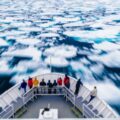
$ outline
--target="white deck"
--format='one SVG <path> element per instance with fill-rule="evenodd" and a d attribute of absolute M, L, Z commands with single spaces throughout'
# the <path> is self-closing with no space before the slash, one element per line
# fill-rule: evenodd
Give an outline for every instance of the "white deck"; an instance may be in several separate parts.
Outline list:
<path fill-rule="evenodd" d="M 76 118 L 76 117 L 72 111 L 71 110 L 71 109 L 73 106 L 71 103 L 66 101 L 64 97 L 60 96 L 56 96 L 55 95 L 51 96 L 41 96 L 36 99 L 34 100 L 36 101 L 32 101 L 27 104 L 27 112 L 26 112 L 19 118 L 39 118 L 39 113 L 41 108 L 42 109 L 46 107 L 47 107 L 48 103 L 50 104 L 50 108 L 53 109 L 57 109 L 58 111 L 58 118 Z M 81 117 L 83 117 L 82 114 Z M 30 114 L 31 113 L 33 114 Z"/>

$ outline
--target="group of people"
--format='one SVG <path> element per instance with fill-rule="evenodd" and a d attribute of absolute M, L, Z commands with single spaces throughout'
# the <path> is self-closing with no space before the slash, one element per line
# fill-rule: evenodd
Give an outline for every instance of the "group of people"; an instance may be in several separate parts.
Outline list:
<path fill-rule="evenodd" d="M 23 78 L 23 80 L 19 88 L 19 89 L 23 89 L 26 94 L 27 85 L 31 90 L 31 88 L 36 87 L 40 86 L 39 85 L 39 80 L 38 82 L 37 78 L 33 79 L 30 77 L 29 78 L 27 81 L 27 83 Z"/>
<path fill-rule="evenodd" d="M 19 88 L 20 90 L 22 88 L 26 94 L 27 85 L 29 88 L 30 89 L 34 87 L 38 88 L 39 86 L 44 87 L 44 86 L 48 86 L 48 88 L 50 88 L 58 86 L 62 86 L 64 83 L 64 87 L 65 85 L 69 90 L 70 86 L 70 79 L 66 74 L 63 80 L 62 79 L 60 76 L 56 81 L 55 79 L 53 83 L 52 84 L 51 80 L 48 80 L 47 84 L 44 80 L 43 78 L 39 83 L 39 80 L 37 78 L 33 78 L 29 77 L 29 79 L 27 81 L 23 80 Z"/>
<path fill-rule="evenodd" d="M 64 78 L 63 77 L 63 81 L 61 77 L 59 77 L 56 81 L 55 79 L 53 83 L 52 84 L 51 80 L 48 80 L 47 84 L 44 80 L 43 78 L 39 83 L 39 80 L 36 78 L 32 79 L 34 78 L 29 77 L 29 80 L 28 78 L 27 83 L 24 79 L 22 82 L 19 88 L 20 90 L 22 88 L 26 94 L 27 85 L 29 88 L 30 89 L 34 87 L 37 88 L 40 86 L 43 87 L 47 86 L 48 88 L 48 93 L 51 93 L 51 89 L 54 87 L 55 88 L 55 87 L 64 85 L 65 87 L 69 89 L 70 87 L 70 79 L 68 75 L 67 77 L 67 73 Z M 81 87 L 83 86 L 83 84 L 81 80 L 82 79 L 78 79 L 77 83 L 76 81 L 76 86 L 74 94 L 77 96 Z M 94 89 L 90 92 L 90 98 L 88 102 L 88 103 L 94 99 L 97 95 L 97 89 L 95 85 Z M 56 88 L 55 90 L 54 88 L 55 92 L 56 92 Z"/>

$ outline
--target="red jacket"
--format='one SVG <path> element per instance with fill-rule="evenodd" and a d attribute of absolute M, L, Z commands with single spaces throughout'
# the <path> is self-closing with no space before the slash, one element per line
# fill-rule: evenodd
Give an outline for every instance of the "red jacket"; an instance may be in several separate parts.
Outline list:
<path fill-rule="evenodd" d="M 33 81 L 31 77 L 29 80 L 28 78 L 28 86 L 33 86 Z"/>
<path fill-rule="evenodd" d="M 65 77 L 64 80 L 64 85 L 68 85 L 70 82 L 70 81 L 69 77 Z"/>
<path fill-rule="evenodd" d="M 60 78 L 58 78 L 57 83 L 59 86 L 62 86 L 62 79 Z"/>

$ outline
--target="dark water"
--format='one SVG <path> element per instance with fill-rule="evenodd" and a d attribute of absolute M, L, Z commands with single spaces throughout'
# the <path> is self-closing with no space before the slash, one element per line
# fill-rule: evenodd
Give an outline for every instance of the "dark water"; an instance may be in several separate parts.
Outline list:
<path fill-rule="evenodd" d="M 120 114 L 120 52 L 120 8 L 119 10 L 120 1 L 106 0 L 90 0 L 58 0 L 60 1 L 52 0 L 47 0 L 43 1 L 39 0 L 1 0 L 0 3 L 0 93 L 2 93 L 8 89 L 12 86 L 28 76 L 32 76 L 50 72 L 49 71 L 66 73 L 72 76 L 77 78 L 81 77 L 85 85 L 91 89 L 96 84 L 98 91 L 98 96 L 103 99 L 109 104 Z M 49 67 L 51 63 L 52 67 Z"/>

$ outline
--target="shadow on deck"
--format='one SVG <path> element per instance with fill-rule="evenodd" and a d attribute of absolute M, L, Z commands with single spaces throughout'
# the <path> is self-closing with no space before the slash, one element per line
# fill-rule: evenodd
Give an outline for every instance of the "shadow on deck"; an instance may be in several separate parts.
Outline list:
<path fill-rule="evenodd" d="M 70 102 L 66 101 L 64 97 L 62 96 L 57 96 L 51 95 L 53 96 L 38 96 L 34 101 L 30 101 L 27 105 L 27 112 L 26 112 L 19 118 L 37 118 L 39 117 L 39 113 L 40 109 L 47 107 L 48 104 L 50 104 L 50 108 L 53 108 L 58 109 L 58 118 L 77 118 L 76 116 L 71 109 L 73 106 Z M 81 116 L 82 118 L 82 115 Z"/>

